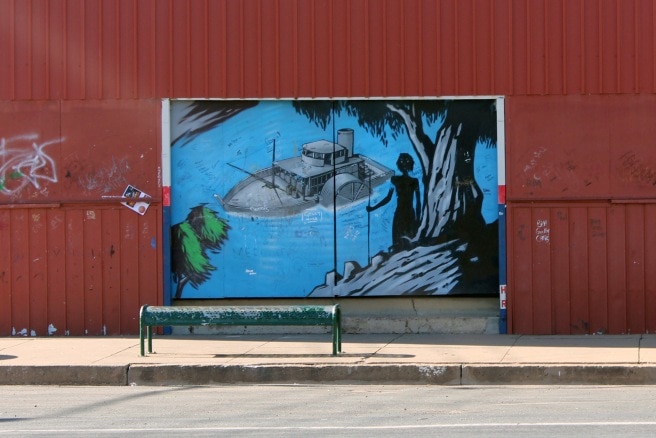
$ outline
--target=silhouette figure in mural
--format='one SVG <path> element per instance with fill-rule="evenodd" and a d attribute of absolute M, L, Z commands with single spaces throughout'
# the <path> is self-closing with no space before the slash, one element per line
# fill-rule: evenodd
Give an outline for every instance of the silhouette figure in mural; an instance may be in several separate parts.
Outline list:
<path fill-rule="evenodd" d="M 396 163 L 399 170 L 402 174 L 391 177 L 391 182 L 394 186 L 381 201 L 374 205 L 366 207 L 367 212 L 371 212 L 385 205 L 390 201 L 395 190 L 397 195 L 397 206 L 393 217 L 392 236 L 392 251 L 398 251 L 411 248 L 411 240 L 415 237 L 418 227 L 419 222 L 421 205 L 420 200 L 419 183 L 417 178 L 411 177 L 408 173 L 413 170 L 414 164 L 413 158 L 407 153 L 401 153 L 398 158 Z"/>

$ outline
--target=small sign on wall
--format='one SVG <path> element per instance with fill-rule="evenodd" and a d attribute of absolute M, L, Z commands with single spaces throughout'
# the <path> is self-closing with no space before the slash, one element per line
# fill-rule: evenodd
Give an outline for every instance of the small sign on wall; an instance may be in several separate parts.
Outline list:
<path fill-rule="evenodd" d="M 145 214 L 149 206 L 149 203 L 144 201 L 130 201 L 120 203 L 141 215 Z M 150 196 L 135 187 L 131 185 L 128 185 L 125 190 L 123 194 L 123 198 L 132 198 L 137 199 L 150 198 Z"/>

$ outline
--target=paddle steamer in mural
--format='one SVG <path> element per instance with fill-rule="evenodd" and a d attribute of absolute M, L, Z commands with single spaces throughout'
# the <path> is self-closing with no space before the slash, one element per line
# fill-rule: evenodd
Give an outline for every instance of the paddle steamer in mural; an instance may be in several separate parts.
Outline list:
<path fill-rule="evenodd" d="M 373 188 L 389 179 L 393 174 L 392 170 L 363 155 L 354 153 L 354 131 L 350 129 L 342 129 L 337 132 L 337 144 L 324 139 L 304 144 L 301 156 L 279 160 L 275 160 L 275 146 L 272 166 L 254 173 L 229 165 L 234 168 L 249 174 L 249 176 L 237 184 L 223 197 L 214 195 L 227 212 L 264 217 L 278 217 L 295 215 L 306 209 L 319 204 L 325 207 L 342 207 L 369 196 Z"/>

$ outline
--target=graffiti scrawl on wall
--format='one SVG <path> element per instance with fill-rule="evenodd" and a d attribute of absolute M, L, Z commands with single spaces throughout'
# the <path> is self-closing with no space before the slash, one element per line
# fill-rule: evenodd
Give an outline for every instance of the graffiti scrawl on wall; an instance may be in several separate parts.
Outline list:
<path fill-rule="evenodd" d="M 38 190 L 42 188 L 43 182 L 57 182 L 56 166 L 54 161 L 46 150 L 48 146 L 61 143 L 61 138 L 44 141 L 39 141 L 39 136 L 35 134 L 29 134 L 6 138 L 0 138 L 0 193 L 9 196 L 18 194 L 21 190 L 30 185 Z"/>
<path fill-rule="evenodd" d="M 172 172 L 172 243 L 173 297 L 186 298 L 299 297 L 496 294 L 498 290 L 498 230 L 496 140 L 496 109 L 494 100 L 312 101 L 176 101 L 171 105 Z"/>

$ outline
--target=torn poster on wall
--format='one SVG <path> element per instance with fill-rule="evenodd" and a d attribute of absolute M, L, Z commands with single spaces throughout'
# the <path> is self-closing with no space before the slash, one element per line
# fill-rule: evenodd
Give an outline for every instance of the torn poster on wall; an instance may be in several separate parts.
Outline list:
<path fill-rule="evenodd" d="M 136 212 L 141 215 L 145 214 L 150 204 L 149 202 L 145 201 L 128 201 L 126 202 L 122 202 L 121 204 Z M 123 193 L 123 198 L 129 198 L 140 199 L 149 198 L 150 196 L 135 187 L 131 185 L 128 185 Z"/>

